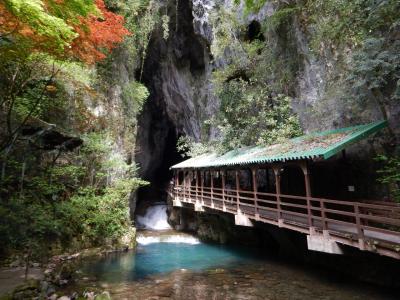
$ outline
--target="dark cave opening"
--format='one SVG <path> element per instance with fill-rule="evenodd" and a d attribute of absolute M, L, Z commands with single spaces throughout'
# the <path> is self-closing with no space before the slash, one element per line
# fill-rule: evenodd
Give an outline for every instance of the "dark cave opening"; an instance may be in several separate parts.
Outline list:
<path fill-rule="evenodd" d="M 157 165 L 142 178 L 150 182 L 150 185 L 140 188 L 137 193 L 136 214 L 143 215 L 148 207 L 158 203 L 166 203 L 167 199 L 167 191 L 173 175 L 172 171 L 170 169 L 171 166 L 183 160 L 176 147 L 177 141 L 179 137 L 174 126 L 169 122 L 170 127 L 168 127 L 166 136 L 163 142 L 161 142 L 157 145 L 163 147 L 158 160 L 153 162 L 153 163 Z"/>
<path fill-rule="evenodd" d="M 195 113 L 190 104 L 199 102 L 203 94 L 194 90 L 198 80 L 203 80 L 208 62 L 208 53 L 206 41 L 194 32 L 192 9 L 192 2 L 186 0 L 178 2 L 178 15 L 174 13 L 176 9 L 175 4 L 168 11 L 171 21 L 172 30 L 168 39 L 164 39 L 164 32 L 161 26 L 155 28 L 150 39 L 141 75 L 137 74 L 148 89 L 150 94 L 138 119 L 135 161 L 138 165 L 139 169 L 138 175 L 143 179 L 150 182 L 149 186 L 140 188 L 131 202 L 131 215 L 143 215 L 148 207 L 160 202 L 166 202 L 168 185 L 172 177 L 169 167 L 183 160 L 176 148 L 177 141 L 180 135 L 196 136 L 197 122 L 194 118 Z"/>
<path fill-rule="evenodd" d="M 261 25 L 258 21 L 254 20 L 248 25 L 247 30 L 247 36 L 246 36 L 249 41 L 259 40 L 260 41 L 264 41 L 265 39 L 262 33 L 262 29 Z"/>

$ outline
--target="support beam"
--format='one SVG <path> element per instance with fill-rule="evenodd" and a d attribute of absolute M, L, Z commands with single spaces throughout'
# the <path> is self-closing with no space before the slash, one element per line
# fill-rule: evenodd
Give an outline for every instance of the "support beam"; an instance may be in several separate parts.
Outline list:
<path fill-rule="evenodd" d="M 240 201 L 239 196 L 240 198 L 240 191 L 239 193 L 240 188 L 239 171 L 237 170 L 235 170 L 235 180 L 236 194 L 237 210 L 238 214 L 240 211 L 240 204 L 239 206 Z"/>
<path fill-rule="evenodd" d="M 225 191 L 226 171 L 224 170 L 220 171 L 222 172 L 222 179 L 221 177 L 222 183 L 222 197 L 223 207 L 223 211 L 226 212 L 225 197 Z"/>
<path fill-rule="evenodd" d="M 308 249 L 314 251 L 322 252 L 332 254 L 343 254 L 343 251 L 338 242 L 337 242 L 328 235 L 330 234 L 320 234 L 311 229 L 309 235 L 307 235 L 307 241 Z"/>
<path fill-rule="evenodd" d="M 356 218 L 357 233 L 358 237 L 359 247 L 360 250 L 365 250 L 365 243 L 364 230 L 362 227 L 360 215 L 360 210 L 358 204 L 355 204 L 354 211 Z"/>
<path fill-rule="evenodd" d="M 204 208 L 201 203 L 200 201 L 195 201 L 194 208 L 195 211 L 198 212 L 204 212 Z"/>
<path fill-rule="evenodd" d="M 239 213 L 235 215 L 235 225 L 241 226 L 252 227 L 254 226 L 252 222 L 247 216 L 240 212 Z"/>
<path fill-rule="evenodd" d="M 186 180 L 187 182 L 186 173 L 188 172 L 183 171 L 183 201 L 186 202 L 187 202 L 186 191 L 186 184 L 187 186 Z"/>
<path fill-rule="evenodd" d="M 174 172 L 175 180 L 175 186 L 176 188 L 179 184 L 179 172 L 181 171 L 178 170 Z"/>
<path fill-rule="evenodd" d="M 311 205 L 312 207 L 311 199 L 312 195 L 311 194 L 310 175 L 308 165 L 306 161 L 302 161 L 300 165 L 304 175 L 305 185 L 307 204 L 308 223 L 309 227 L 313 227 L 313 223 Z"/>
<path fill-rule="evenodd" d="M 201 185 L 201 202 L 203 206 L 204 204 L 204 171 L 200 171 Z"/>
<path fill-rule="evenodd" d="M 279 170 L 282 168 L 278 165 L 277 165 L 273 167 L 273 169 L 275 177 L 276 198 L 277 208 L 277 218 L 279 227 L 281 227 L 282 223 L 283 223 L 281 205 L 281 171 Z"/>
<path fill-rule="evenodd" d="M 173 206 L 176 207 L 183 207 L 183 205 L 179 198 L 180 197 L 175 197 L 173 200 Z"/>
<path fill-rule="evenodd" d="M 258 201 L 258 190 L 257 173 L 258 169 L 257 168 L 253 168 L 251 169 L 252 173 L 252 181 L 253 189 L 254 207 L 254 213 L 256 220 L 259 220 Z"/>
<path fill-rule="evenodd" d="M 210 195 L 211 199 L 211 208 L 214 208 L 213 194 L 214 180 L 213 174 L 213 170 L 210 170 L 211 186 L 211 195 L 210 193 L 211 197 Z"/>
<path fill-rule="evenodd" d="M 194 174 L 196 183 L 196 202 L 198 201 L 199 197 L 199 178 L 198 174 L 200 172 L 196 170 Z"/>

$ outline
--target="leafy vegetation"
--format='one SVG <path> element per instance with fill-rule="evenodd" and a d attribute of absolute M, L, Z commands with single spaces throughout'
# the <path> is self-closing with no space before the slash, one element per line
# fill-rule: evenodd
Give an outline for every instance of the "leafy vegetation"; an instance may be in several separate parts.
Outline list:
<path fill-rule="evenodd" d="M 72 249 L 116 243 L 131 227 L 128 201 L 130 194 L 145 182 L 136 177 L 136 169 L 130 145 L 135 142 L 136 118 L 148 96 L 148 91 L 143 85 L 133 80 L 127 82 L 122 89 L 120 97 L 123 106 L 118 114 L 107 114 L 113 109 L 105 93 L 112 83 L 98 71 L 114 58 L 110 51 L 117 47 L 124 47 L 124 38 L 131 38 L 131 32 L 125 24 L 125 17 L 107 8 L 103 0 L 68 1 L 38 0 L 33 1 L 17 0 L 4 0 L 0 5 L 0 214 L 1 256 L 17 251 L 23 253 L 28 259 Z"/>
<path fill-rule="evenodd" d="M 118 43 L 122 42 L 124 37 L 130 34 L 124 26 L 124 18 L 107 10 L 103 0 L 71 1 L 48 1 L 5 0 L 4 4 L 0 4 L 0 8 L 3 13 L 0 19 L 0 35 L 11 39 L 11 44 L 16 45 L 12 40 L 16 39 L 24 43 L 24 47 L 29 47 L 29 52 L 38 51 L 64 57 L 72 56 L 88 63 L 92 63 L 105 58 L 104 51 L 113 49 Z"/>
<path fill-rule="evenodd" d="M 378 181 L 389 186 L 390 192 L 393 197 L 396 201 L 400 203 L 400 156 L 393 156 L 389 157 L 384 155 L 377 156 L 377 161 L 381 162 L 384 166 L 378 171 L 379 177 Z"/>
<path fill-rule="evenodd" d="M 376 101 L 385 119 L 388 119 L 388 108 L 391 102 L 400 100 L 400 41 L 389 42 L 382 38 L 368 38 L 363 44 L 362 48 L 354 53 L 351 68 L 350 74 L 348 78 L 351 84 L 351 91 L 354 98 L 364 103 L 372 95 Z"/>
<path fill-rule="evenodd" d="M 214 37 L 211 47 L 211 51 L 216 62 L 222 61 L 222 67 L 213 72 L 213 83 L 216 95 L 221 101 L 219 112 L 215 117 L 205 122 L 203 126 L 212 126 L 219 129 L 220 136 L 217 140 L 209 141 L 205 140 L 198 142 L 194 141 L 189 138 L 181 138 L 178 142 L 178 148 L 190 156 L 212 151 L 222 153 L 235 148 L 252 145 L 265 145 L 282 142 L 283 140 L 302 134 L 298 119 L 291 108 L 291 99 L 289 95 L 293 93 L 293 80 L 297 66 L 293 63 L 287 50 L 280 48 L 273 48 L 265 39 L 265 33 L 261 30 L 273 30 L 260 27 L 255 23 L 252 29 L 243 19 L 238 18 L 239 14 L 237 6 L 224 6 L 219 8 L 211 14 L 210 18 L 214 28 Z M 281 18 L 291 15 L 296 8 L 291 8 L 283 12 Z M 273 26 L 277 26 L 282 21 L 276 21 Z"/>
<path fill-rule="evenodd" d="M 274 94 L 266 83 L 259 83 L 255 81 L 245 81 L 242 79 L 228 81 L 225 85 L 223 89 L 219 94 L 221 101 L 221 112 L 216 121 L 222 133 L 223 138 L 221 144 L 224 149 L 234 149 L 242 146 L 257 145 L 266 145 L 281 142 L 285 139 L 300 135 L 301 131 L 297 117 L 292 114 L 290 104 L 290 98 L 282 94 Z"/>

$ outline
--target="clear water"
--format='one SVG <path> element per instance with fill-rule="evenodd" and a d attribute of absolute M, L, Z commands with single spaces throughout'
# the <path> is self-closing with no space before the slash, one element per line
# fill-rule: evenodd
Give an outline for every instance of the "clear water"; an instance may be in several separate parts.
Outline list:
<path fill-rule="evenodd" d="M 142 228 L 154 230 L 140 232 L 137 238 L 139 245 L 136 251 L 110 254 L 104 258 L 83 262 L 74 284 L 67 287 L 64 292 L 69 295 L 76 291 L 91 291 L 99 295 L 105 290 L 109 292 L 113 299 L 130 299 L 134 300 L 157 299 L 186 300 L 191 299 L 252 299 L 307 300 L 311 299 L 342 300 L 375 300 L 398 299 L 398 293 L 393 293 L 338 276 L 334 276 L 321 270 L 309 269 L 309 266 L 299 266 L 266 257 L 254 249 L 241 248 L 202 243 L 196 237 L 164 229 L 169 228 L 165 205 L 158 205 L 148 208 L 144 216 L 137 219 Z"/>
<path fill-rule="evenodd" d="M 157 242 L 139 246 L 136 252 L 130 252 L 111 255 L 93 264 L 88 265 L 84 269 L 85 273 L 93 275 L 100 280 L 109 282 L 132 281 L 145 278 L 152 275 L 168 273 L 177 270 L 185 269 L 193 271 L 200 271 L 213 268 L 225 268 L 236 267 L 239 265 L 256 262 L 258 258 L 257 254 L 247 249 L 230 248 L 225 246 L 196 243 Z"/>
<path fill-rule="evenodd" d="M 68 286 L 64 292 L 69 295 L 76 291 L 93 291 L 98 294 L 105 290 L 110 293 L 113 299 L 130 299 L 134 300 L 153 299 L 170 299 L 177 300 L 200 299 L 250 299 L 259 300 L 263 299 L 296 300 L 322 299 L 327 300 L 385 300 L 398 299 L 398 293 L 354 281 L 341 276 L 333 276 L 327 272 L 323 272 L 268 258 L 255 250 L 200 243 L 195 237 L 174 232 L 144 232 L 138 239 L 140 243 L 136 251 L 111 254 L 104 258 L 85 262 L 78 273 L 80 277 L 74 285 Z"/>

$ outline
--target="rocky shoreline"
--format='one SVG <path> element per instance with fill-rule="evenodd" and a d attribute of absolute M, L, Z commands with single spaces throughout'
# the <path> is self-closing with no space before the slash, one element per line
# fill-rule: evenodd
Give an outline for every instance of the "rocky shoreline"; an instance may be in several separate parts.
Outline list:
<path fill-rule="evenodd" d="M 109 249 L 99 248 L 93 248 L 87 249 L 71 254 L 64 254 L 51 257 L 46 264 L 35 263 L 30 263 L 30 270 L 35 270 L 35 276 L 28 276 L 28 280 L 24 280 L 25 266 L 21 265 L 21 260 L 16 259 L 6 267 L 0 268 L 0 271 L 14 271 L 14 273 L 20 271 L 15 279 L 24 283 L 19 284 L 11 291 L 7 292 L 3 295 L 0 295 L 0 300 L 38 299 L 59 300 L 90 299 L 103 300 L 112 299 L 107 291 L 86 291 L 82 293 L 74 292 L 66 294 L 61 291 L 67 286 L 75 281 L 79 279 L 79 267 L 83 260 L 97 259 L 116 252 L 128 251 L 134 249 L 136 243 L 131 243 L 131 246 L 126 245 L 123 247 Z"/>

